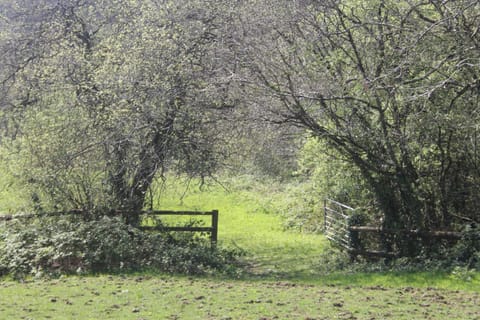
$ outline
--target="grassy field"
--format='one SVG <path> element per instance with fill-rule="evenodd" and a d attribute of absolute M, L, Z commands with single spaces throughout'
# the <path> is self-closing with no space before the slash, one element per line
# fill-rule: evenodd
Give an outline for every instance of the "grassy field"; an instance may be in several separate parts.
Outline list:
<path fill-rule="evenodd" d="M 23 283 L 4 282 L 0 284 L 0 318 L 5 319 L 204 319 L 394 319 L 480 319 L 480 297 L 478 293 L 413 287 L 387 288 L 376 286 L 359 287 L 355 286 L 335 286 L 301 285 L 290 282 L 278 281 L 242 281 L 149 275 L 133 276 L 124 276 L 74 277 L 48 281 L 35 281 Z"/>
<path fill-rule="evenodd" d="M 260 184 L 247 187 L 236 181 L 237 187 L 227 186 L 228 191 L 218 186 L 213 186 L 202 191 L 195 187 L 185 194 L 185 189 L 178 182 L 164 186 L 164 193 L 152 204 L 156 209 L 220 210 L 219 233 L 220 246 L 242 248 L 247 254 L 242 259 L 246 268 L 235 277 L 218 276 L 192 277 L 148 273 L 119 275 L 75 276 L 51 280 L 30 279 L 24 282 L 18 282 L 5 279 L 0 282 L 0 319 L 247 319 L 480 319 L 480 278 L 477 273 L 470 274 L 470 278 L 444 273 L 425 272 L 403 273 L 357 273 L 349 274 L 337 273 L 326 275 L 320 272 L 321 258 L 329 244 L 322 235 L 302 234 L 284 229 L 282 220 L 274 204 L 284 201 L 285 194 L 273 185 Z"/>

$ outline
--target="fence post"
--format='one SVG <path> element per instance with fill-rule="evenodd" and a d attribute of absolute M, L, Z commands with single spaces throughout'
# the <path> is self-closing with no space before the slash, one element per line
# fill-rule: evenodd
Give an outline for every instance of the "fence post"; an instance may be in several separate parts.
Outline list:
<path fill-rule="evenodd" d="M 211 242 L 211 246 L 214 247 L 216 246 L 218 238 L 218 210 L 213 210 L 212 213 L 212 223 Z"/>
<path fill-rule="evenodd" d="M 359 252 L 361 248 L 359 234 L 359 232 L 351 229 L 352 225 L 356 225 L 354 220 L 352 224 L 352 220 L 348 218 L 346 218 L 347 230 L 349 243 L 350 251 L 350 261 L 353 262 L 356 260 L 356 257 Z"/>

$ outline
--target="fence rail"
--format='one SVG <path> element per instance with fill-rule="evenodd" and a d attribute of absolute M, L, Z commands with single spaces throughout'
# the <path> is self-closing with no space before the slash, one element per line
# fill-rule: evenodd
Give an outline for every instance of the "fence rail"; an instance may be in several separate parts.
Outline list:
<path fill-rule="evenodd" d="M 203 227 L 187 226 L 183 227 L 179 226 L 164 226 L 160 225 L 150 226 L 140 226 L 139 228 L 142 230 L 169 231 L 178 232 L 201 232 L 210 233 L 210 239 L 212 247 L 216 246 L 218 239 L 218 220 L 219 214 L 218 210 L 206 211 L 183 211 L 161 210 L 155 210 L 151 211 L 141 211 L 140 214 L 146 216 L 163 216 L 167 215 L 176 216 L 211 216 L 211 226 L 207 227 Z M 71 211 L 59 212 L 35 213 L 25 213 L 12 215 L 10 214 L 4 215 L 0 214 L 0 222 L 5 221 L 3 222 L 22 219 L 32 219 L 36 218 L 57 216 L 74 215 L 80 215 L 88 213 L 88 212 L 81 210 L 69 210 Z M 122 215 L 126 212 L 120 211 L 111 211 L 111 215 Z"/>
<path fill-rule="evenodd" d="M 389 229 L 372 226 L 350 226 L 347 228 L 351 231 L 357 232 L 385 234 L 406 234 L 418 236 L 423 237 L 433 238 L 454 239 L 459 239 L 462 237 L 462 233 L 453 231 L 441 230 L 420 230 L 398 229 Z"/>
<path fill-rule="evenodd" d="M 376 226 L 362 225 L 351 225 L 349 218 L 357 209 L 327 198 L 324 202 L 324 231 L 327 238 L 333 242 L 347 250 L 353 258 L 358 255 L 366 257 L 379 257 L 390 258 L 399 256 L 398 252 L 390 252 L 376 248 L 365 248 L 365 235 L 369 235 L 377 236 L 376 245 L 382 247 L 382 236 L 387 235 L 399 235 L 411 237 L 415 237 L 419 239 L 442 239 L 455 241 L 461 239 L 463 233 L 449 230 L 432 230 L 390 229 Z M 372 241 L 368 243 L 372 246 Z"/>
<path fill-rule="evenodd" d="M 218 210 L 207 211 L 203 212 L 191 211 L 176 211 L 159 210 L 155 211 L 145 211 L 141 214 L 147 216 L 163 216 L 167 215 L 188 216 L 211 216 L 211 227 L 195 227 L 165 226 L 162 225 L 158 226 L 141 226 L 140 229 L 145 230 L 171 231 L 178 232 L 203 232 L 210 233 L 210 239 L 212 247 L 216 246 L 218 239 L 218 218 L 219 214 Z"/>

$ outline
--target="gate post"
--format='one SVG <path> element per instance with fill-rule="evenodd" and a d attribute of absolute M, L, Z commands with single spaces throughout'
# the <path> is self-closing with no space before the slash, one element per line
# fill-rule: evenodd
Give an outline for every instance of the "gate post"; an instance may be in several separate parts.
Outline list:
<path fill-rule="evenodd" d="M 216 246 L 218 238 L 218 210 L 213 210 L 212 213 L 212 223 L 211 240 L 211 244 L 212 248 Z"/>

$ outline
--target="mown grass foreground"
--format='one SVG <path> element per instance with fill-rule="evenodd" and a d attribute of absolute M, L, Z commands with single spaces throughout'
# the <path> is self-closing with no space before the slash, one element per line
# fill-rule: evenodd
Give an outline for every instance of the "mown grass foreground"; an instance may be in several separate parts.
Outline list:
<path fill-rule="evenodd" d="M 478 319 L 480 315 L 480 297 L 478 293 L 457 292 L 426 288 L 422 289 L 410 287 L 389 289 L 378 286 L 362 287 L 301 285 L 288 282 L 260 282 L 206 279 L 164 276 L 144 276 L 125 276 L 74 277 L 48 281 L 35 281 L 23 283 L 6 282 L 0 283 L 0 315 L 2 319 L 201 319 L 413 319 Z"/>

